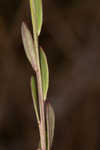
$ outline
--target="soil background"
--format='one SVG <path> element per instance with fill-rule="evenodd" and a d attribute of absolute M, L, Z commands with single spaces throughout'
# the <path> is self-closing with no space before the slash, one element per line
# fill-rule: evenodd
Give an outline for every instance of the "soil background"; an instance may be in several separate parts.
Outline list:
<path fill-rule="evenodd" d="M 43 0 L 44 21 L 42 31 L 39 40 L 40 44 L 44 49 L 47 56 L 50 70 L 50 85 L 47 100 L 53 105 L 56 115 L 56 122 L 55 135 L 52 150 L 100 150 L 100 77 L 100 0 Z M 29 0 L 0 0 L 0 150 L 36 150 L 39 140 L 39 136 L 36 119 L 33 108 L 30 87 L 30 78 L 33 73 L 32 69 L 25 55 L 21 38 L 21 23 L 25 21 L 32 32 L 29 4 Z"/>

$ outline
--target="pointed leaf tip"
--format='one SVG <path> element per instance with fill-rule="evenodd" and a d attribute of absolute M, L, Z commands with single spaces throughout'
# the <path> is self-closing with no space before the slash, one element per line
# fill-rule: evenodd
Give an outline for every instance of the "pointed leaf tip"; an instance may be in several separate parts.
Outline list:
<path fill-rule="evenodd" d="M 41 71 L 42 85 L 43 94 L 44 100 L 45 101 L 47 97 L 47 95 L 49 84 L 49 71 L 48 67 L 47 60 L 46 56 L 42 48 L 40 48 L 40 63 Z"/>
<path fill-rule="evenodd" d="M 37 95 L 36 86 L 36 82 L 34 76 L 32 76 L 31 79 L 31 86 L 32 96 L 35 101 L 37 101 Z"/>
<path fill-rule="evenodd" d="M 51 104 L 48 103 L 46 106 L 46 116 L 47 130 L 47 150 L 51 150 L 50 149 L 52 145 L 54 133 L 55 123 L 55 114 L 53 109 L 51 105 Z"/>
<path fill-rule="evenodd" d="M 25 23 L 23 21 L 21 28 L 22 39 L 24 47 L 25 52 L 28 59 L 34 70 L 36 70 L 36 62 L 35 51 L 32 37 L 30 32 Z"/>
<path fill-rule="evenodd" d="M 30 0 L 31 16 L 32 17 L 33 31 L 35 27 L 33 26 L 38 25 L 36 27 L 38 28 L 36 30 L 38 31 L 36 31 L 39 37 L 40 34 L 43 22 L 43 18 L 42 5 L 42 0 Z"/>
<path fill-rule="evenodd" d="M 40 121 L 39 116 L 38 108 L 37 103 L 37 96 L 36 83 L 34 76 L 32 76 L 31 79 L 31 90 L 33 102 L 36 116 L 38 123 Z"/>

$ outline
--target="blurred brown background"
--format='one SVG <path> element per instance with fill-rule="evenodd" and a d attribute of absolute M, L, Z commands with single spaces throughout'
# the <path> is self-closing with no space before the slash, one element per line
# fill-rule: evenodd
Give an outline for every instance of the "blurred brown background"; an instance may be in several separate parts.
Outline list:
<path fill-rule="evenodd" d="M 100 0 L 43 0 L 44 16 L 44 23 L 40 38 L 40 43 L 45 50 L 46 54 L 47 54 L 50 71 L 50 86 L 48 94 L 48 99 L 53 106 L 56 114 L 56 125 L 54 141 L 52 149 L 55 150 L 100 150 L 100 116 L 99 118 L 100 110 L 99 106 L 100 104 Z M 36 120 L 32 103 L 30 88 L 30 77 L 33 73 L 30 65 L 25 55 L 22 43 L 20 31 L 22 21 L 25 21 L 32 32 L 29 4 L 29 0 L 0 0 L 0 150 L 36 150 L 39 138 Z"/>

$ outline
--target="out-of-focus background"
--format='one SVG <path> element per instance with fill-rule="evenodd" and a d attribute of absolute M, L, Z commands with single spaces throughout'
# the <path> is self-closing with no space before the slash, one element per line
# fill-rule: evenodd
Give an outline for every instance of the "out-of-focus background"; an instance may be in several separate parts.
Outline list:
<path fill-rule="evenodd" d="M 100 150 L 100 0 L 43 0 L 44 22 L 40 38 L 40 43 L 44 49 L 47 56 L 50 70 L 50 85 L 48 95 L 48 101 L 50 101 L 54 108 L 56 115 L 56 124 L 54 141 L 52 149 L 55 150 Z M 39 136 L 36 119 L 33 108 L 30 87 L 30 77 L 33 73 L 30 65 L 25 55 L 21 38 L 21 25 L 22 21 L 25 21 L 32 32 L 29 4 L 29 0 L 0 0 L 0 150 L 36 150 L 39 140 Z"/>

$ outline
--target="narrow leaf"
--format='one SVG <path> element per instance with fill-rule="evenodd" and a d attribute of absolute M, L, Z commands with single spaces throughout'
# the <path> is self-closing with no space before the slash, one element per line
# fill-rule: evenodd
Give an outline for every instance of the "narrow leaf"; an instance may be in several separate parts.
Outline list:
<path fill-rule="evenodd" d="M 30 32 L 25 23 L 22 23 L 22 27 L 21 30 L 23 43 L 25 52 L 28 59 L 34 70 L 36 70 L 36 60 L 35 57 L 36 59 L 35 55 L 35 51 L 32 37 Z"/>
<path fill-rule="evenodd" d="M 42 0 L 30 0 L 31 16 L 32 17 L 33 31 L 36 25 L 36 31 L 38 35 L 38 37 L 41 31 L 43 19 L 42 15 L 43 17 L 42 8 Z"/>
<path fill-rule="evenodd" d="M 42 88 L 43 92 L 44 102 L 46 100 L 47 94 L 49 83 L 49 73 L 47 61 L 46 56 L 42 48 L 40 48 L 40 62 L 41 72 L 42 84 Z"/>
<path fill-rule="evenodd" d="M 39 115 L 37 105 L 37 95 L 36 86 L 36 82 L 34 76 L 32 76 L 31 79 L 31 89 L 33 102 L 36 115 L 38 123 L 39 123 L 40 119 L 39 120 Z"/>
<path fill-rule="evenodd" d="M 53 138 L 54 134 L 55 122 L 55 114 L 51 105 L 49 104 L 47 104 L 46 107 L 46 116 L 47 130 L 47 150 L 51 150 L 50 149 L 52 145 Z"/>

